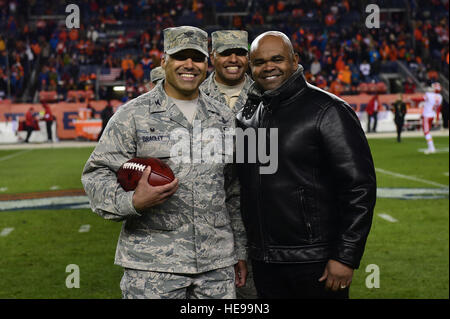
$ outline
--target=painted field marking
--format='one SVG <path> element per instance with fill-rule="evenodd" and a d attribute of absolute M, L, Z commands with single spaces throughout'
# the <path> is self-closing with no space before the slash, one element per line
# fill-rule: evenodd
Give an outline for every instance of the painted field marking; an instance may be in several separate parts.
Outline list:
<path fill-rule="evenodd" d="M 0 237 L 5 237 L 11 233 L 14 229 L 15 228 L 4 228 L 0 233 Z"/>
<path fill-rule="evenodd" d="M 89 232 L 91 225 L 87 224 L 86 225 L 82 225 L 79 230 L 78 232 L 82 233 L 87 232 Z"/>
<path fill-rule="evenodd" d="M 449 176 L 449 172 L 444 172 L 443 174 L 448 177 Z"/>
<path fill-rule="evenodd" d="M 381 198 L 402 199 L 406 200 L 427 199 L 440 199 L 449 197 L 449 188 L 383 188 L 379 187 L 381 188 L 377 188 L 377 198 Z"/>
<path fill-rule="evenodd" d="M 62 197 L 55 197 L 41 198 L 21 200 L 1 201 L 0 212 L 5 211 L 11 210 L 28 209 L 42 209 L 53 208 L 57 209 L 74 208 L 89 208 L 89 201 L 87 196 L 66 196 Z"/>
<path fill-rule="evenodd" d="M 0 161 L 4 161 L 18 156 L 29 152 L 33 150 L 29 149 L 26 149 L 28 150 L 25 150 L 11 154 L 6 156 L 0 157 Z"/>
<path fill-rule="evenodd" d="M 56 185 L 54 185 L 50 187 L 50 190 L 56 190 L 60 189 L 60 186 Z"/>
<path fill-rule="evenodd" d="M 449 152 L 449 148 L 448 147 L 446 148 L 436 148 L 435 153 L 447 153 Z M 419 151 L 417 152 L 425 153 L 429 150 L 426 148 L 422 148 L 417 150 Z"/>
<path fill-rule="evenodd" d="M 0 192 L 4 192 L 8 190 L 8 187 L 0 187 Z"/>
<path fill-rule="evenodd" d="M 444 188 L 448 188 L 450 186 L 442 184 L 427 180 L 426 180 L 412 176 L 405 175 L 393 172 L 378 168 L 375 168 L 376 171 L 382 173 L 396 177 L 406 179 L 431 185 Z"/>
<path fill-rule="evenodd" d="M 398 222 L 398 220 L 387 214 L 383 213 L 379 214 L 378 215 L 378 216 L 385 220 L 386 220 L 393 223 Z"/>

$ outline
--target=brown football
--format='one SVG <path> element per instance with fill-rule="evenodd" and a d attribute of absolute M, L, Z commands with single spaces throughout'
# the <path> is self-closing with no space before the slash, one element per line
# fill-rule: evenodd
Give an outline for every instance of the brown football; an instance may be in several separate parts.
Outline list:
<path fill-rule="evenodd" d="M 160 186 L 172 182 L 175 177 L 170 167 L 162 161 L 156 158 L 133 158 L 124 163 L 119 169 L 117 173 L 117 180 L 125 191 L 130 191 L 135 189 L 145 169 L 149 166 L 151 167 L 151 173 L 148 180 L 149 184 L 153 186 Z"/>

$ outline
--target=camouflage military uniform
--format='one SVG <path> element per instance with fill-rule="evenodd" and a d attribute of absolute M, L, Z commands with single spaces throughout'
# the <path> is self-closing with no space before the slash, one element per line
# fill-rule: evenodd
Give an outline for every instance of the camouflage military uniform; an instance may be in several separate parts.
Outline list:
<path fill-rule="evenodd" d="M 156 85 L 156 82 L 161 80 L 165 78 L 165 73 L 164 69 L 160 66 L 159 66 L 152 69 L 150 74 L 151 82 L 155 83 Z"/>
<path fill-rule="evenodd" d="M 116 249 L 115 264 L 131 269 L 144 271 L 141 278 L 150 276 L 150 272 L 158 272 L 176 274 L 200 274 L 216 270 L 217 275 L 222 274 L 239 260 L 246 260 L 246 242 L 245 233 L 239 209 L 239 191 L 237 182 L 225 180 L 230 165 L 223 163 L 185 163 L 177 161 L 171 156 L 171 148 L 178 142 L 170 137 L 174 130 L 182 128 L 189 133 L 191 155 L 193 151 L 193 127 L 166 94 L 161 81 L 153 90 L 144 94 L 122 106 L 111 119 L 101 139 L 85 165 L 82 176 L 82 181 L 94 212 L 106 219 L 124 221 Z M 155 157 L 163 160 L 171 167 L 179 182 L 179 189 L 164 203 L 150 208 L 144 213 L 137 213 L 132 204 L 133 191 L 125 192 L 117 182 L 116 172 L 124 162 L 134 157 Z M 234 127 L 232 111 L 200 92 L 198 100 L 198 108 L 194 123 L 201 123 L 202 130 L 216 128 L 222 132 L 227 128 Z M 212 142 L 202 136 L 201 145 Z M 136 292 L 135 296 L 144 295 Z"/>
<path fill-rule="evenodd" d="M 221 269 L 209 271 L 198 275 L 192 275 L 146 271 L 139 271 L 132 269 L 125 269 L 120 285 L 122 290 L 124 299 L 212 299 L 236 299 L 234 276 L 234 267 L 230 266 Z"/>
<path fill-rule="evenodd" d="M 214 70 L 202 84 L 200 88 L 204 93 L 222 104 L 227 105 L 226 100 L 223 93 L 221 93 L 214 81 L 215 72 Z M 245 83 L 243 88 L 233 109 L 234 114 L 237 114 L 242 108 L 244 106 L 247 99 L 247 93 L 253 81 L 246 73 L 245 75 Z"/>
<path fill-rule="evenodd" d="M 120 221 L 125 219 L 120 236 L 116 253 L 116 264 L 129 268 L 147 270 L 180 273 L 199 273 L 235 264 L 237 259 L 245 259 L 245 235 L 239 210 L 239 197 L 237 192 L 232 190 L 233 184 L 228 185 L 228 194 L 234 194 L 233 198 L 226 198 L 224 175 L 224 168 L 229 166 L 222 163 L 174 163 L 170 156 L 171 148 L 177 141 L 170 140 L 170 133 L 179 127 L 188 129 L 192 135 L 192 126 L 174 104 L 169 102 L 161 82 L 153 90 L 129 102 L 118 110 L 109 122 L 104 134 L 87 162 L 82 175 L 82 181 L 91 202 L 92 209 L 103 218 Z M 125 192 L 117 182 L 115 173 L 124 162 L 133 157 L 154 157 L 162 159 L 168 163 L 179 180 L 179 189 L 171 198 L 162 204 L 154 207 L 144 214 L 138 214 L 132 204 L 133 192 Z M 231 112 L 213 100 L 201 94 L 196 119 L 201 121 L 202 129 L 216 127 L 222 131 L 226 127 L 233 127 Z"/>
<path fill-rule="evenodd" d="M 247 33 L 242 31 L 226 30 L 213 32 L 212 37 L 212 50 L 220 53 L 228 49 L 242 48 L 248 51 Z M 214 70 L 199 88 L 207 95 L 225 105 L 227 105 L 227 101 L 223 93 L 219 89 L 215 82 L 215 72 Z M 253 278 L 253 273 L 251 263 L 247 263 L 248 273 L 246 284 L 244 287 L 237 288 L 237 297 L 240 299 L 257 299 L 257 294 Z M 244 86 L 240 93 L 238 98 L 232 109 L 235 115 L 242 109 L 246 102 L 247 98 L 247 94 L 251 86 L 255 82 L 246 73 L 245 75 Z"/>

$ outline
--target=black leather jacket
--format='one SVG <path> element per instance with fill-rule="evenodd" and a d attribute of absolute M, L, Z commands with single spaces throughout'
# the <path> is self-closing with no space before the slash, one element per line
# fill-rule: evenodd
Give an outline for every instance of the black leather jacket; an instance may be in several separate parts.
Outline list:
<path fill-rule="evenodd" d="M 241 207 L 248 238 L 249 258 L 274 263 L 304 263 L 336 260 L 358 269 L 371 225 L 376 198 L 376 177 L 370 149 L 356 114 L 345 101 L 306 82 L 302 73 L 303 68 L 299 66 L 298 70 L 278 89 L 260 94 L 255 83 L 250 92 L 245 106 L 237 116 L 238 126 L 245 130 L 249 128 L 278 128 L 278 170 L 273 174 L 260 174 L 261 162 L 238 164 L 241 186 Z M 269 144 L 269 131 L 264 137 Z"/>

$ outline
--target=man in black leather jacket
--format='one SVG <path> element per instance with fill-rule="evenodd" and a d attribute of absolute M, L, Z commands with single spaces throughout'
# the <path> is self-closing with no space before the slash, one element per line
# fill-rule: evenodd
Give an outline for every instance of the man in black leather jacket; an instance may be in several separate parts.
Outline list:
<path fill-rule="evenodd" d="M 269 130 L 276 129 L 278 134 L 278 165 L 275 173 L 261 174 L 263 165 L 260 160 L 253 164 L 248 160 L 240 166 L 242 212 L 248 238 L 249 256 L 253 264 L 255 284 L 260 298 L 348 298 L 354 269 L 358 268 L 371 225 L 376 198 L 376 178 L 370 149 L 356 114 L 346 102 L 339 98 L 307 83 L 303 75 L 303 67 L 298 64 L 298 56 L 294 53 L 291 42 L 283 33 L 270 31 L 257 37 L 251 45 L 250 62 L 254 83 L 249 92 L 247 103 L 237 116 L 238 126 L 244 130 L 268 129 L 265 134 L 257 135 L 257 145 L 261 145 L 260 138 L 265 138 L 266 145 L 271 144 Z M 244 149 L 249 150 L 248 141 Z"/>

